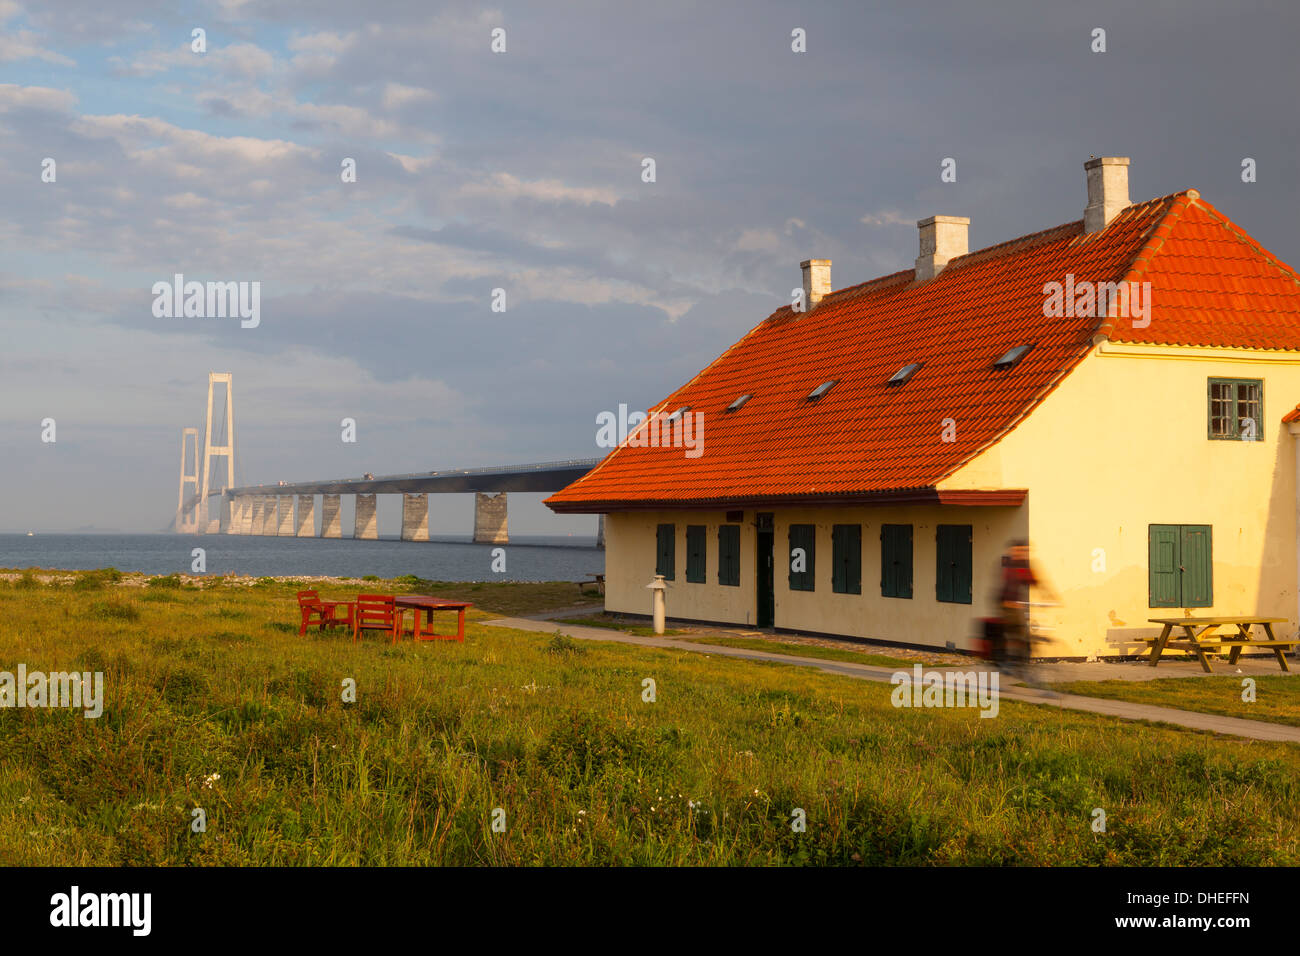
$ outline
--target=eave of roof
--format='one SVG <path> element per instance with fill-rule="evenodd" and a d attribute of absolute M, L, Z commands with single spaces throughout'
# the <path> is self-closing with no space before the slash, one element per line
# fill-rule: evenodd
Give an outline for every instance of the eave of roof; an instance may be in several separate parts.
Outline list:
<path fill-rule="evenodd" d="M 558 513 L 595 514 L 626 510 L 712 510 L 757 509 L 781 507 L 876 507 L 906 505 L 956 505 L 976 507 L 1013 507 L 1021 505 L 1027 496 L 1027 489 L 957 489 L 917 488 L 855 494 L 821 495 L 814 493 L 799 495 L 682 500 L 625 500 L 556 502 L 550 506 Z"/>

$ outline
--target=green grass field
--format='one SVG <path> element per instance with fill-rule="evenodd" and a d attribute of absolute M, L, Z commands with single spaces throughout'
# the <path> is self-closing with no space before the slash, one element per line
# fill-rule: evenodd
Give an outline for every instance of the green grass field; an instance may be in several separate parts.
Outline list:
<path fill-rule="evenodd" d="M 1149 681 L 1082 681 L 1051 684 L 1052 689 L 1065 693 L 1122 700 L 1253 720 L 1300 726 L 1300 679 L 1282 674 L 1276 676 L 1254 675 L 1256 699 L 1252 702 L 1243 701 L 1243 677 L 1221 676 L 1158 679 Z"/>
<path fill-rule="evenodd" d="M 1300 863 L 1300 747 L 1228 739 L 1003 701 L 998 718 L 980 719 L 976 710 L 895 710 L 887 687 L 797 668 L 488 628 L 476 613 L 464 642 L 389 645 L 374 636 L 356 646 L 339 632 L 298 638 L 293 585 L 128 588 L 102 576 L 82 575 L 55 588 L 28 581 L 0 585 L 0 670 L 103 670 L 107 704 L 98 721 L 63 710 L 0 709 L 0 863 L 32 865 L 841 864 L 1069 864 L 1220 865 Z M 576 597 L 573 587 L 448 585 L 435 589 L 511 613 Z M 1106 833 L 1091 831 L 1094 807 L 1106 811 Z M 195 807 L 207 814 L 207 831 L 190 832 Z M 356 680 L 356 703 L 341 700 L 344 680 Z M 656 702 L 641 700 L 645 678 L 656 681 Z M 790 827 L 795 808 L 806 812 L 806 833 Z M 504 833 L 492 830 L 495 809 L 503 810 Z"/>

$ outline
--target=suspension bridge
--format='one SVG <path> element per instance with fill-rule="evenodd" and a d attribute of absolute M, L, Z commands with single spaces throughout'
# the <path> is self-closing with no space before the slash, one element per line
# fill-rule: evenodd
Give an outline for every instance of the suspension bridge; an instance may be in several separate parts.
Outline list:
<path fill-rule="evenodd" d="M 428 541 L 428 495 L 442 493 L 475 494 L 474 542 L 499 544 L 508 542 L 508 492 L 556 492 L 589 472 L 601 459 L 593 458 L 376 476 L 370 473 L 355 477 L 262 484 L 236 485 L 236 454 L 232 373 L 209 373 L 206 419 L 201 447 L 198 427 L 182 428 L 180 480 L 174 530 L 182 534 L 219 534 L 343 538 L 341 497 L 354 495 L 352 538 L 378 539 L 378 495 L 402 494 L 401 539 L 408 541 Z M 597 545 L 603 548 L 603 515 L 598 528 Z"/>

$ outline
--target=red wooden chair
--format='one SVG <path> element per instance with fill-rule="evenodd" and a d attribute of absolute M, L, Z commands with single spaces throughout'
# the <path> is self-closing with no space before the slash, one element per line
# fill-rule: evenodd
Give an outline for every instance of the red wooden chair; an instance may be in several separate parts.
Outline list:
<path fill-rule="evenodd" d="M 352 628 L 354 621 L 354 606 L 353 602 L 337 601 L 322 601 L 331 611 L 330 626 Z"/>
<path fill-rule="evenodd" d="M 299 635 L 303 637 L 310 625 L 319 625 L 319 630 L 324 631 L 332 622 L 332 609 L 319 599 L 319 593 L 315 590 L 298 591 L 296 596 L 299 604 L 301 619 Z"/>
<path fill-rule="evenodd" d="M 395 604 L 395 597 L 390 595 L 367 595 L 363 594 L 358 596 L 354 606 L 353 623 L 354 642 L 358 641 L 362 630 L 383 630 L 391 635 L 393 643 L 397 643 L 402 621 L 402 614 Z"/>
<path fill-rule="evenodd" d="M 304 590 L 296 593 L 301 613 L 300 636 L 305 635 L 307 628 L 314 624 L 322 631 L 335 626 L 353 626 L 353 612 L 351 603 L 347 602 L 321 601 L 317 590 Z"/>

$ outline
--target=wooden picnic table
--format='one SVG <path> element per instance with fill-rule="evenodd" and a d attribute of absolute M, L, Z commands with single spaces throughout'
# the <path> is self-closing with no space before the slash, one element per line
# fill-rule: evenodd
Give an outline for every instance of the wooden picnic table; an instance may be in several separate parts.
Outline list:
<path fill-rule="evenodd" d="M 421 595 L 404 595 L 395 598 L 395 606 L 399 608 L 413 609 L 415 618 L 411 636 L 418 640 L 435 640 L 439 639 L 464 641 L 465 612 L 474 605 L 469 602 L 456 601 Z M 443 635 L 434 633 L 433 624 L 434 611 L 455 609 L 458 613 L 457 633 L 453 636 L 449 634 Z M 420 621 L 422 612 L 427 615 L 427 628 L 421 628 Z"/>
<path fill-rule="evenodd" d="M 604 573 L 591 572 L 593 579 L 576 582 L 580 593 L 584 590 L 585 585 L 592 584 L 596 585 L 601 595 L 605 595 L 605 577 Z"/>
<path fill-rule="evenodd" d="M 1190 650 L 1195 653 L 1206 673 L 1213 673 L 1206 653 L 1231 648 L 1228 665 L 1236 665 L 1243 648 L 1256 647 L 1271 648 L 1282 670 L 1289 671 L 1284 649 L 1300 644 L 1300 640 L 1276 638 L 1271 627 L 1274 623 L 1287 623 L 1285 618 L 1246 616 L 1223 616 L 1149 619 L 1149 622 L 1164 625 L 1159 637 L 1146 639 L 1153 642 L 1150 666 L 1156 666 L 1164 650 L 1169 648 Z M 1260 640 L 1252 637 L 1251 628 L 1258 624 L 1266 636 Z M 1217 629 L 1228 626 L 1236 626 L 1237 634 L 1220 635 Z M 1181 627 L 1185 637 L 1171 639 L 1174 629 Z"/>

